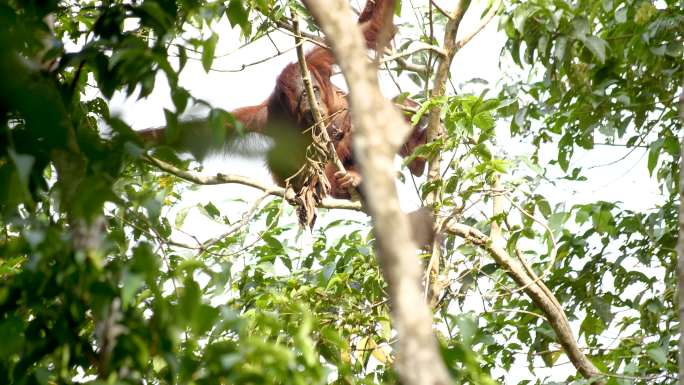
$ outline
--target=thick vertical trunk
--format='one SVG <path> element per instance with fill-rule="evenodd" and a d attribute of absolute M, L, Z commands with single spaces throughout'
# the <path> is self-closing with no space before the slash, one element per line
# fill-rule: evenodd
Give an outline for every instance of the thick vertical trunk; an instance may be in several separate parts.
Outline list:
<path fill-rule="evenodd" d="M 680 201 L 679 212 L 679 234 L 677 246 L 678 260 L 678 295 L 680 328 L 679 351 L 679 378 L 680 384 L 684 383 L 684 294 L 684 174 L 682 171 L 684 168 L 684 139 L 682 142 L 680 153 L 679 184 Z M 680 117 L 684 125 L 684 92 L 680 97 Z"/>

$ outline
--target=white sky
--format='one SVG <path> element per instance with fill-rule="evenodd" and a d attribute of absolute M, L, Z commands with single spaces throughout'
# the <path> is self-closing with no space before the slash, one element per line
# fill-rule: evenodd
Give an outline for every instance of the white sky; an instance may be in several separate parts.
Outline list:
<path fill-rule="evenodd" d="M 571 204 L 593 202 L 597 200 L 622 201 L 627 208 L 639 210 L 652 207 L 660 196 L 655 182 L 647 175 L 645 149 L 638 149 L 615 165 L 584 170 L 589 180 L 583 183 L 561 183 L 555 186 L 544 186 L 540 192 L 557 203 Z M 189 60 L 180 81 L 194 96 L 205 99 L 215 106 L 229 110 L 241 106 L 257 104 L 267 98 L 273 89 L 275 78 L 286 64 L 296 60 L 294 49 L 262 64 L 255 65 L 238 72 L 204 72 L 199 61 Z M 452 82 L 457 85 L 474 78 L 486 79 L 494 90 L 501 79 L 500 53 L 506 35 L 498 30 L 496 19 L 457 54 L 452 67 Z M 145 100 L 126 99 L 122 94 L 116 94 L 111 103 L 111 109 L 136 129 L 164 125 L 163 107 L 173 109 L 166 80 L 159 76 L 154 93 Z M 216 59 L 213 64 L 214 69 L 238 69 L 244 63 L 249 63 L 277 54 L 276 49 L 270 39 L 264 38 L 239 50 L 241 43 L 238 29 L 232 30 L 224 19 L 212 29 L 221 35 L 216 51 L 217 56 L 232 53 Z M 239 196 L 248 200 L 261 196 L 260 192 L 245 186 L 204 186 L 185 195 L 181 207 L 193 206 L 198 203 L 214 202 L 226 214 L 241 215 L 241 206 L 228 202 Z M 226 157 L 205 162 L 206 173 L 232 173 L 245 175 L 268 183 L 272 181 L 263 160 Z M 590 152 L 578 150 L 573 159 L 573 166 L 595 166 L 615 161 L 629 152 L 627 148 L 602 146 Z M 203 240 L 220 234 L 226 227 L 211 221 L 195 211 L 188 216 L 184 230 Z M 498 142 L 509 156 L 528 156 L 531 151 L 530 146 L 508 137 L 508 125 L 500 122 Z M 476 27 L 484 5 L 484 1 L 475 1 L 460 27 L 460 36 Z M 408 211 L 418 205 L 419 201 L 411 185 L 400 187 L 403 208 Z M 550 374 L 559 381 L 574 370 L 569 364 L 559 368 L 534 370 L 538 379 Z M 282 52 L 294 46 L 293 37 L 280 33 L 272 33 L 271 38 Z M 330 213 L 318 223 L 341 217 L 365 220 L 365 214 L 340 211 Z M 397 93 L 395 86 L 385 75 L 380 81 L 388 98 Z M 556 146 L 542 151 L 542 160 L 547 161 L 555 158 Z M 520 367 L 513 371 L 516 380 L 526 376 L 527 370 L 520 361 Z M 415 20 L 411 11 L 405 8 L 401 16 L 410 22 Z M 446 9 L 454 2 L 443 0 L 438 2 Z M 414 6 L 423 6 L 427 0 L 413 0 Z M 404 77 L 400 84 L 409 86 L 413 83 Z M 342 86 L 343 80 L 338 75 L 335 82 Z M 403 0 L 404 7 L 408 7 L 410 2 Z M 183 241 L 182 234 L 176 233 Z"/>
<path fill-rule="evenodd" d="M 276 77 L 284 66 L 297 58 L 293 49 L 262 64 L 255 65 L 238 72 L 222 72 L 212 71 L 205 73 L 199 61 L 190 59 L 181 77 L 181 84 L 190 90 L 194 96 L 207 100 L 213 105 L 228 110 L 247 105 L 258 104 L 270 95 Z M 609 167 L 599 167 L 584 171 L 590 181 L 561 187 L 568 203 L 591 202 L 600 199 L 610 201 L 623 201 L 627 207 L 634 209 L 649 208 L 660 195 L 655 184 L 648 175 L 645 165 L 646 149 L 637 149 L 616 165 Z M 499 56 L 505 37 L 494 20 L 477 36 L 456 55 L 452 67 L 452 81 L 457 85 L 474 78 L 486 79 L 493 89 L 500 80 Z M 156 126 L 164 124 L 163 107 L 173 109 L 166 80 L 159 76 L 153 95 L 143 100 L 127 99 L 119 92 L 112 100 L 112 111 L 120 113 L 121 117 L 137 129 Z M 239 69 L 242 64 L 256 61 L 276 54 L 277 50 L 269 39 L 264 38 L 241 49 L 237 49 L 241 44 L 238 29 L 231 29 L 224 18 L 221 23 L 214 25 L 212 29 L 221 35 L 216 51 L 217 56 L 228 55 L 214 60 L 213 68 L 220 70 Z M 577 150 L 572 162 L 573 166 L 595 166 L 607 164 L 621 158 L 631 151 L 622 147 L 600 146 L 592 151 Z M 249 175 L 264 181 L 271 181 L 262 161 L 250 161 L 245 164 L 243 160 L 232 159 L 206 162 L 208 173 L 217 170 L 239 173 L 249 166 Z M 508 126 L 500 124 L 499 141 L 510 155 L 523 155 L 530 152 L 530 147 L 513 140 L 507 140 Z M 465 18 L 460 29 L 459 36 L 472 30 L 477 25 L 484 1 L 475 1 Z M 271 34 L 271 39 L 282 52 L 293 47 L 293 38 L 278 32 Z M 390 97 L 398 93 L 393 84 L 386 75 L 381 78 L 386 95 Z M 405 9 L 401 15 L 410 22 L 414 21 L 412 12 L 407 8 L 410 2 L 404 1 Z M 399 83 L 407 90 L 416 91 L 411 81 L 403 77 Z M 541 153 L 548 160 L 555 158 L 555 147 Z M 339 74 L 334 80 L 344 88 L 343 80 Z M 413 0 L 414 6 L 422 6 L 425 0 Z M 447 8 L 450 2 L 442 0 L 441 4 Z M 559 196 L 559 191 L 554 191 L 553 196 Z M 505 61 L 506 69 L 511 64 Z"/>

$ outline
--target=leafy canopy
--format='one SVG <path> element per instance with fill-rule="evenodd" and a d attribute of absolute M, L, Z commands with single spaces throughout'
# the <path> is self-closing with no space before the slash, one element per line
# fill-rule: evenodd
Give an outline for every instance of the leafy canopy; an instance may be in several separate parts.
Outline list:
<path fill-rule="evenodd" d="M 224 19 L 250 42 L 271 33 L 290 5 L 301 12 L 301 5 L 265 0 L 210 2 L 186 0 L 44 2 L 0 0 L 0 206 L 0 384 L 48 384 L 90 381 L 99 384 L 174 383 L 396 383 L 391 346 L 395 343 L 383 280 L 374 259 L 372 237 L 366 219 L 330 219 L 315 229 L 307 248 L 290 207 L 278 199 L 259 200 L 255 206 L 232 196 L 229 203 L 215 199 L 188 207 L 181 198 L 195 187 L 144 162 L 144 148 L 127 123 L 109 112 L 110 100 L 118 91 L 141 99 L 150 95 L 161 78 L 167 81 L 174 108 L 165 110 L 167 134 L 173 136 L 190 104 L 207 104 L 179 84 L 179 74 L 195 61 L 210 72 L 220 37 L 217 26 Z M 506 35 L 501 84 L 467 83 L 434 100 L 419 92 L 423 112 L 439 104 L 447 135 L 419 149 L 416 155 L 445 157 L 442 178 L 419 185 L 418 198 L 438 192 L 442 210 L 487 233 L 493 220 L 502 223 L 509 253 L 522 255 L 556 295 L 579 334 L 580 345 L 601 370 L 618 376 L 608 377 L 609 384 L 676 383 L 675 245 L 677 226 L 678 139 L 682 136 L 676 105 L 682 82 L 684 10 L 679 1 L 513 1 L 505 3 L 499 26 Z M 573 383 L 585 383 L 572 369 L 562 374 L 539 370 L 565 362 L 555 334 L 530 301 L 500 267 L 476 247 L 455 236 L 446 235 L 440 277 L 446 288 L 435 308 L 435 324 L 447 363 L 457 383 L 549 383 L 567 378 Z M 583 186 L 586 169 L 572 157 L 580 149 L 600 152 L 605 143 L 647 152 L 646 167 L 661 188 L 662 197 L 646 211 L 625 209 L 620 199 L 566 205 L 564 193 L 544 194 L 560 180 Z M 434 40 L 430 20 L 440 29 L 445 19 L 423 7 L 401 30 L 398 47 Z M 192 214 L 231 229 L 245 214 L 246 222 L 222 237 L 194 240 L 186 243 L 177 237 Z M 392 71 L 403 86 L 426 90 L 434 60 L 431 52 L 418 50 L 405 59 L 414 66 L 427 66 L 428 73 L 408 73 L 401 65 Z M 502 174 L 511 206 L 502 216 L 488 216 L 492 177 Z M 222 139 L 231 114 L 208 104 L 215 139 Z M 154 155 L 184 169 L 198 165 L 162 147 Z M 506 153 L 506 140 L 533 143 L 533 155 Z M 549 161 L 540 153 L 551 147 L 556 155 Z"/>

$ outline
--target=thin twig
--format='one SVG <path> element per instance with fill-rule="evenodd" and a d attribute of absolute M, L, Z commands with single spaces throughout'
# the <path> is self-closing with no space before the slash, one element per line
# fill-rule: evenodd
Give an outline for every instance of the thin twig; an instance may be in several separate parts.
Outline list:
<path fill-rule="evenodd" d="M 456 45 L 456 36 L 462 19 L 470 4 L 470 0 L 459 0 L 445 27 L 444 39 L 443 40 L 445 54 L 437 59 L 438 63 L 435 77 L 430 98 L 433 99 L 441 98 L 445 93 L 445 87 L 449 74 L 452 61 L 458 49 Z M 427 142 L 431 143 L 435 141 L 443 135 L 441 123 L 441 105 L 436 104 L 430 109 L 428 117 Z M 429 159 L 428 172 L 428 182 L 435 182 L 440 178 L 441 160 L 439 156 Z M 428 195 L 427 201 L 429 205 L 435 205 L 439 204 L 440 194 L 437 188 Z"/>
<path fill-rule="evenodd" d="M 275 54 L 268 57 L 257 60 L 249 63 L 241 64 L 239 68 L 233 69 L 223 69 L 211 67 L 210 71 L 214 72 L 225 73 L 229 73 L 240 72 L 244 70 L 249 67 L 264 63 L 275 58 L 284 54 L 297 47 L 291 47 L 281 51 L 279 51 Z M 197 60 L 201 59 L 191 58 Z"/>
<path fill-rule="evenodd" d="M 396 58 L 395 61 L 397 67 L 391 69 L 397 71 L 406 71 L 413 72 L 419 74 L 428 74 L 428 67 L 426 66 L 407 62 L 404 58 Z"/>
<path fill-rule="evenodd" d="M 417 47 L 410 50 L 400 52 L 396 52 L 389 56 L 385 56 L 380 62 L 383 63 L 395 60 L 399 58 L 410 56 L 419 52 L 426 51 L 431 51 L 436 53 L 441 56 L 445 56 L 445 52 L 440 48 L 433 45 L 426 44 L 422 44 Z"/>
<path fill-rule="evenodd" d="M 324 39 L 319 36 L 310 33 L 299 31 L 295 32 L 294 25 L 295 21 L 295 17 L 292 17 L 289 24 L 282 19 L 275 21 L 276 26 L 300 37 L 311 41 L 315 41 L 322 44 L 326 44 L 325 43 Z"/>
<path fill-rule="evenodd" d="M 299 20 L 293 15 L 293 27 L 297 49 L 297 54 L 300 70 L 311 110 L 314 117 L 316 127 L 318 128 L 319 133 L 323 138 L 328 151 L 329 156 L 339 171 L 346 172 L 344 167 L 336 152 L 334 144 L 330 138 L 318 105 L 314 91 L 303 48 L 301 42 L 299 26 Z"/>
<path fill-rule="evenodd" d="M 436 3 L 436 1 L 432 0 L 431 1 L 432 6 L 436 9 L 447 18 L 451 18 L 451 15 L 445 10 Z"/>
<path fill-rule="evenodd" d="M 256 180 L 243 176 L 231 174 L 223 174 L 219 173 L 213 176 L 207 176 L 181 169 L 174 166 L 150 155 L 145 155 L 144 160 L 162 170 L 192 183 L 203 185 L 234 184 L 239 184 L 255 188 L 266 192 L 270 195 L 285 198 L 285 189 L 281 187 L 271 185 L 267 185 Z M 319 207 L 330 209 L 344 209 L 358 211 L 362 211 L 361 203 L 343 199 L 324 198 Z"/>
<path fill-rule="evenodd" d="M 478 27 L 459 40 L 456 44 L 457 50 L 459 50 L 469 42 L 479 33 L 483 30 L 494 17 L 498 12 L 502 4 L 501 0 L 499 0 L 493 4 L 485 16 L 482 18 Z"/>
<path fill-rule="evenodd" d="M 249 209 L 244 212 L 240 220 L 232 225 L 229 229 L 220 235 L 204 242 L 201 246 L 202 249 L 205 250 L 241 229 L 246 226 L 254 213 L 258 209 L 260 204 L 268 197 L 271 195 L 267 190 L 262 196 L 253 202 Z"/>

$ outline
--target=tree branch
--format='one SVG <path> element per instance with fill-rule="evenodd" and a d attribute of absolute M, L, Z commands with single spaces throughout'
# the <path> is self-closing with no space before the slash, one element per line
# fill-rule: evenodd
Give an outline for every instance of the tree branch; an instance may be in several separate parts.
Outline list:
<path fill-rule="evenodd" d="M 388 56 L 383 57 L 380 63 L 384 63 L 409 56 L 422 51 L 432 51 L 436 53 L 441 56 L 445 55 L 444 51 L 438 47 L 432 45 L 426 44 L 422 44 L 412 49 L 400 52 L 395 52 Z"/>
<path fill-rule="evenodd" d="M 320 134 L 324 139 L 328 154 L 331 158 L 338 171 L 346 172 L 346 169 L 337 155 L 334 144 L 329 136 L 318 105 L 314 91 L 304 52 L 299 35 L 299 22 L 295 16 L 293 16 L 293 29 L 295 33 L 295 39 L 297 47 L 297 54 L 300 71 L 305 88 L 310 107 L 314 116 L 315 124 Z"/>
<path fill-rule="evenodd" d="M 266 191 L 265 193 L 251 204 L 247 211 L 244 212 L 240 220 L 230 226 L 229 229 L 224 232 L 220 235 L 216 237 L 210 239 L 206 241 L 201 244 L 201 249 L 205 250 L 229 236 L 233 234 L 242 228 L 246 226 L 252 218 L 253 215 L 259 207 L 262 202 L 270 195 L 270 191 Z"/>
<path fill-rule="evenodd" d="M 499 0 L 493 4 L 485 16 L 482 18 L 478 27 L 462 38 L 455 44 L 456 50 L 459 50 L 469 42 L 479 33 L 483 30 L 494 17 L 498 12 L 501 6 L 502 2 Z"/>
<path fill-rule="evenodd" d="M 447 15 L 449 19 L 445 27 L 443 54 L 437 57 L 437 69 L 430 98 L 434 99 L 442 97 L 446 90 L 446 82 L 449 76 L 449 70 L 454 56 L 457 51 L 455 44 L 456 35 L 461 21 L 470 3 L 470 0 L 459 0 L 453 14 Z M 429 268 L 425 279 L 426 285 L 430 284 L 430 276 L 434 277 L 433 283 L 437 283 L 442 257 L 442 245 L 439 235 L 433 241 L 429 248 L 430 254 Z M 441 105 L 434 105 L 430 110 L 428 116 L 427 143 L 433 143 L 443 135 L 441 121 Z M 427 183 L 437 183 L 441 178 L 441 153 L 429 159 L 428 168 Z M 438 212 L 441 201 L 441 189 L 433 189 L 426 198 L 426 204 L 434 210 Z M 437 216 L 433 227 L 435 231 L 442 231 L 441 224 Z"/>
<path fill-rule="evenodd" d="M 327 48 L 326 42 L 320 37 L 310 33 L 304 32 L 297 30 L 295 32 L 294 23 L 295 21 L 293 16 L 293 20 L 291 20 L 291 24 L 286 22 L 282 19 L 275 21 L 277 27 L 286 31 L 291 34 L 296 38 L 306 40 L 322 47 Z"/>
<path fill-rule="evenodd" d="M 436 1 L 432 0 L 431 0 L 432 6 L 436 9 L 442 14 L 448 18 L 452 17 L 451 16 L 449 13 L 436 3 Z"/>
<path fill-rule="evenodd" d="M 684 138 L 681 144 L 680 176 L 679 185 L 680 202 L 679 213 L 679 235 L 677 243 L 678 263 L 678 268 L 677 275 L 678 279 L 679 317 L 679 327 L 680 331 L 679 346 L 679 377 L 680 381 L 684 381 L 684 172 L 681 171 L 684 170 Z M 684 124 L 684 92 L 680 94 L 680 119 Z"/>
<path fill-rule="evenodd" d="M 434 99 L 442 97 L 445 93 L 450 67 L 454 57 L 458 49 L 456 45 L 456 35 L 462 19 L 470 3 L 470 0 L 459 0 L 453 13 L 449 15 L 449 19 L 445 27 L 444 44 L 444 54 L 438 58 L 438 65 L 430 97 Z M 441 105 L 436 105 L 431 108 L 428 116 L 427 143 L 435 142 L 442 134 L 441 125 Z M 440 156 L 436 156 L 429 161 L 427 182 L 435 182 L 441 178 L 440 170 L 441 164 Z M 427 198 L 427 203 L 431 205 L 437 205 L 439 202 L 439 192 L 437 188 L 429 194 Z"/>
<path fill-rule="evenodd" d="M 411 240 L 407 218 L 400 210 L 395 184 L 394 155 L 410 128 L 398 112 L 380 93 L 376 71 L 367 59 L 366 48 L 359 30 L 352 20 L 353 16 L 345 0 L 304 0 L 305 4 L 320 26 L 330 43 L 350 89 L 350 100 L 354 130 L 354 148 L 366 182 L 364 186 L 373 186 L 364 190 L 368 209 L 373 221 L 377 243 L 379 264 L 387 282 L 394 324 L 399 337 L 397 368 L 402 383 L 406 385 L 428 384 L 445 385 L 451 383 L 432 331 L 432 314 L 423 299 L 419 284 L 421 273 L 415 254 L 416 246 Z"/>
<path fill-rule="evenodd" d="M 585 378 L 591 379 L 602 374 L 581 350 L 578 346 L 564 312 L 556 306 L 557 302 L 550 293 L 545 291 L 538 281 L 533 280 L 525 271 L 522 266 L 514 261 L 498 241 L 487 236 L 476 228 L 453 221 L 449 221 L 445 226 L 446 231 L 462 238 L 486 250 L 500 267 L 504 268 L 506 272 L 526 293 L 538 308 L 544 312 L 546 318 L 556 335 L 567 356 L 572 363 Z M 594 384 L 604 384 L 602 380 L 597 379 Z"/>
<path fill-rule="evenodd" d="M 297 32 L 294 30 L 293 26 L 282 19 L 274 22 L 277 27 L 296 37 L 298 36 L 305 40 L 324 48 L 328 48 L 324 39 L 313 34 L 301 31 Z M 423 74 L 427 72 L 427 67 L 420 65 L 406 62 L 403 57 L 408 55 L 401 54 L 392 58 L 398 64 L 396 69 Z M 437 51 L 440 55 L 444 53 L 439 51 L 439 47 L 433 47 L 432 49 Z M 389 60 L 383 60 L 384 63 Z"/>
<path fill-rule="evenodd" d="M 285 198 L 285 189 L 277 186 L 264 184 L 258 181 L 244 176 L 219 173 L 213 176 L 208 176 L 181 169 L 149 155 L 145 155 L 143 159 L 161 170 L 169 173 L 189 182 L 202 185 L 235 184 L 239 184 L 255 188 L 261 190 L 271 195 Z M 322 203 L 318 206 L 321 208 L 334 209 L 344 209 L 358 211 L 362 211 L 361 203 L 342 199 L 324 198 Z"/>
<path fill-rule="evenodd" d="M 412 72 L 420 74 L 427 74 L 428 70 L 427 66 L 421 65 L 416 64 L 407 62 L 404 58 L 396 58 L 395 61 L 397 65 L 393 70 L 399 70 Z"/>

